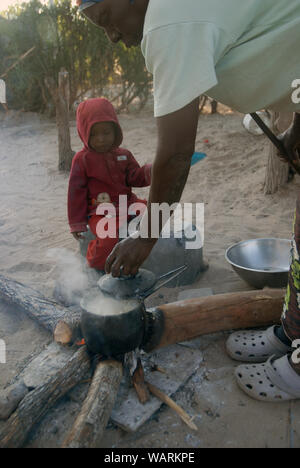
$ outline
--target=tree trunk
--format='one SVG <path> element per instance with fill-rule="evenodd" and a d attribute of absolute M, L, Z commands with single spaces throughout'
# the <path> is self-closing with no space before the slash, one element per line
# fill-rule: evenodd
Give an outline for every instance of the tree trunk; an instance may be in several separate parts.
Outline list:
<path fill-rule="evenodd" d="M 67 71 L 63 70 L 59 71 L 58 86 L 56 104 L 56 119 L 58 131 L 59 166 L 58 167 L 60 171 L 69 171 L 71 168 L 72 160 L 75 153 L 73 151 L 71 147 L 71 143 L 69 121 L 69 102 L 70 98 L 69 75 Z"/>
<path fill-rule="evenodd" d="M 288 179 L 289 171 L 289 165 L 281 161 L 278 156 L 278 151 L 274 144 L 270 142 L 268 159 L 265 178 L 264 187 L 264 194 L 272 194 L 276 192 L 279 188 L 281 186 L 287 183 Z M 271 129 L 277 135 L 285 131 L 290 125 L 292 121 L 293 117 L 293 113 L 281 112 L 283 113 L 272 112 Z"/>
<path fill-rule="evenodd" d="M 216 114 L 217 112 L 218 105 L 218 101 L 214 100 L 212 100 L 211 103 L 211 114 Z"/>
<path fill-rule="evenodd" d="M 55 104 L 56 114 L 56 121 L 58 132 L 58 144 L 59 158 L 58 169 L 62 171 L 70 171 L 72 160 L 75 153 L 71 147 L 71 143 L 69 123 L 69 111 L 70 93 L 68 72 L 63 69 L 59 72 L 58 81 L 58 88 L 54 79 L 50 77 L 45 78 L 45 84 Z"/>

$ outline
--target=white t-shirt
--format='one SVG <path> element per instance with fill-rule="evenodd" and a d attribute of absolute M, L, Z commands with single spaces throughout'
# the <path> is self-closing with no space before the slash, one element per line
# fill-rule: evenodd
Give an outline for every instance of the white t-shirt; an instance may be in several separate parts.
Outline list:
<path fill-rule="evenodd" d="M 0 103 L 6 104 L 4 103 L 6 103 L 6 86 L 4 80 L 0 79 Z"/>
<path fill-rule="evenodd" d="M 296 92 L 291 83 L 300 78 L 300 0 L 149 0 L 145 21 L 142 48 L 148 70 L 153 74 L 154 84 L 154 115 L 158 117 L 175 111 L 183 107 L 202 94 L 206 94 L 215 99 L 243 113 L 249 113 L 265 108 L 288 111 L 300 111 L 300 104 L 292 101 L 292 94 Z"/>

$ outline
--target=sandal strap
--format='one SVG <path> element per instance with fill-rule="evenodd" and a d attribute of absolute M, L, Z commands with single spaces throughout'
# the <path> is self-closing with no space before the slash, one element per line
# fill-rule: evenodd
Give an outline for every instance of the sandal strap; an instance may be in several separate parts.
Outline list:
<path fill-rule="evenodd" d="M 300 398 L 300 375 L 297 374 L 291 366 L 289 361 L 288 354 L 279 359 L 273 354 L 266 363 L 265 371 L 271 382 L 281 389 L 295 398 Z"/>

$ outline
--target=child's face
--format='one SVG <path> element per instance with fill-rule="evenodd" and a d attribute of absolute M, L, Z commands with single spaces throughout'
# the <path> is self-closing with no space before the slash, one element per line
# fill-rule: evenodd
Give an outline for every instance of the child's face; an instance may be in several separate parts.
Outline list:
<path fill-rule="evenodd" d="M 93 125 L 90 133 L 89 144 L 90 147 L 97 152 L 102 153 L 110 151 L 115 141 L 115 130 L 113 122 L 100 122 Z"/>

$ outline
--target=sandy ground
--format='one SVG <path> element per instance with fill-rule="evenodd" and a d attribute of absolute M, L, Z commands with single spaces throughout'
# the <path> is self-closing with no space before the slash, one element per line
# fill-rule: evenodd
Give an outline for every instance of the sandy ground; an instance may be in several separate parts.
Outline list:
<path fill-rule="evenodd" d="M 273 195 L 265 196 L 262 191 L 269 144 L 265 138 L 251 135 L 242 127 L 242 115 L 223 110 L 221 114 L 200 116 L 196 150 L 207 153 L 207 158 L 192 167 L 182 199 L 183 202 L 205 202 L 205 231 L 204 254 L 210 268 L 195 285 L 165 290 L 152 299 L 152 304 L 176 300 L 181 290 L 192 288 L 211 288 L 215 294 L 250 289 L 231 269 L 224 257 L 224 250 L 234 242 L 257 237 L 275 237 L 290 238 L 295 202 L 300 183 L 298 178 Z M 57 172 L 57 136 L 55 123 L 35 115 L 13 112 L 6 118 L 0 113 L 0 256 L 1 260 L 0 273 L 31 286 L 51 298 L 57 272 L 57 258 L 64 250 L 56 250 L 56 257 L 48 254 L 55 249 L 64 249 L 76 253 L 79 247 L 69 233 L 66 216 L 66 197 L 68 176 Z M 238 390 L 233 377 L 234 362 L 226 356 L 224 349 L 226 332 L 197 339 L 195 345 L 203 355 L 203 365 L 176 394 L 174 398 L 194 419 L 199 428 L 198 433 L 192 433 L 169 408 L 163 407 L 135 434 L 127 434 L 110 423 L 100 444 L 104 447 L 279 447 L 300 446 L 299 403 L 265 404 L 253 401 Z M 7 342 L 7 365 L 0 364 L 0 393 L 29 359 L 51 341 L 51 337 L 20 312 L 0 303 L 0 338 Z M 29 447 L 58 447 L 77 413 L 86 390 L 72 392 L 51 411 L 32 433 L 28 442 Z M 124 134 L 124 146 L 131 150 L 141 164 L 152 161 L 156 144 L 156 126 L 150 110 L 138 115 L 122 115 L 120 119 Z M 71 125 L 72 144 L 75 151 L 81 148 L 74 121 Z M 140 189 L 135 192 L 146 197 L 148 189 Z"/>

